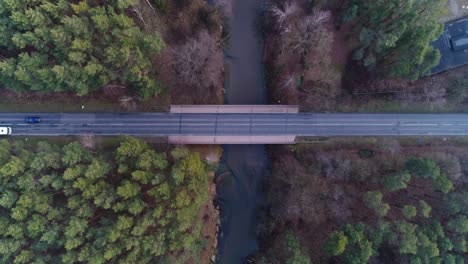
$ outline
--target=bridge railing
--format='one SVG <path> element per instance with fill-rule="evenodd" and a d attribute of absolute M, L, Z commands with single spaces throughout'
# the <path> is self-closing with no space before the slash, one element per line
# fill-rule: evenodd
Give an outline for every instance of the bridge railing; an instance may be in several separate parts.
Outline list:
<path fill-rule="evenodd" d="M 299 113 L 299 107 L 295 105 L 171 105 L 170 110 L 171 113 Z"/>

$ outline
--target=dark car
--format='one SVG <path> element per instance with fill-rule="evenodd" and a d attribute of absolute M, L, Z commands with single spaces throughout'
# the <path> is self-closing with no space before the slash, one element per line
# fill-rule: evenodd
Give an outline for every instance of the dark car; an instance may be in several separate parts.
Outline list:
<path fill-rule="evenodd" d="M 40 123 L 41 121 L 42 120 L 38 117 L 26 117 L 25 120 L 25 122 L 31 124 L 36 123 Z"/>
<path fill-rule="evenodd" d="M 450 43 L 452 50 L 457 51 L 465 50 L 468 49 L 468 36 L 467 34 L 464 34 L 460 35 L 454 36 L 450 39 Z"/>

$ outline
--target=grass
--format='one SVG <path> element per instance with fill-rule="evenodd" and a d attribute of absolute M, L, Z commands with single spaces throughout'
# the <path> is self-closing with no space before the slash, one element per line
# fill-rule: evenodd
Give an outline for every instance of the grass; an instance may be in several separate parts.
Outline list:
<path fill-rule="evenodd" d="M 6 99 L 0 98 L 0 112 L 17 112 L 21 113 L 34 112 L 59 112 L 78 113 L 115 112 L 168 112 L 170 104 L 166 98 L 161 99 L 157 98 L 151 99 L 147 101 L 137 103 L 137 108 L 129 110 L 122 107 L 119 102 L 112 103 L 97 99 L 84 99 L 81 101 L 77 101 L 73 100 L 72 102 L 59 99 L 50 98 L 50 101 L 38 100 L 37 101 L 25 100 L 13 102 Z"/>
<path fill-rule="evenodd" d="M 421 102 L 409 103 L 403 103 L 399 101 L 389 101 L 378 99 L 374 99 L 364 103 L 359 103 L 355 102 L 352 104 L 337 104 L 336 112 L 341 113 L 416 113 L 468 113 L 468 105 L 460 104 L 452 104 L 448 103 L 442 107 L 432 106 L 428 103 Z"/>
<path fill-rule="evenodd" d="M 60 136 L 54 137 L 34 136 L 17 136 L 10 138 L 10 140 L 15 141 L 22 140 L 28 143 L 34 145 L 42 141 L 46 141 L 51 144 L 56 144 L 62 146 L 77 140 L 77 138 L 72 136 Z"/>
<path fill-rule="evenodd" d="M 21 103 L 23 104 L 16 103 L 0 102 L 0 112 L 122 112 L 120 105 L 107 104 L 97 101 L 92 101 L 81 104 L 60 103 L 52 102 L 47 104 L 37 103 Z M 84 106 L 84 108 L 81 107 Z"/>
<path fill-rule="evenodd" d="M 379 137 L 332 137 L 328 138 L 324 137 L 298 137 L 296 140 L 297 145 L 293 145 L 293 149 L 299 153 L 310 148 L 325 150 L 333 149 L 339 146 L 342 148 L 370 148 L 376 144 Z M 390 137 L 396 139 L 402 147 L 429 146 L 468 146 L 468 138 L 461 136 L 419 136 L 403 136 L 401 137 Z"/>

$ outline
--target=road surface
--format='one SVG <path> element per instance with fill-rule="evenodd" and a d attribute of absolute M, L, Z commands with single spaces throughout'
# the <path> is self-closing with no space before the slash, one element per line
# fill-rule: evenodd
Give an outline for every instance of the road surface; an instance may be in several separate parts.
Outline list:
<path fill-rule="evenodd" d="M 175 135 L 204 135 L 237 136 L 254 135 L 265 136 L 284 135 L 307 136 L 364 136 L 443 135 L 468 135 L 468 114 L 316 114 L 310 113 L 288 114 L 190 114 L 156 113 L 95 114 L 20 114 L 14 113 L 10 114 L 2 113 L 0 117 L 0 125 L 12 127 L 13 135 L 27 135 L 48 136 L 93 134 L 98 135 L 170 136 Z M 40 124 L 25 124 L 24 120 L 25 116 L 40 116 L 42 121 Z"/>

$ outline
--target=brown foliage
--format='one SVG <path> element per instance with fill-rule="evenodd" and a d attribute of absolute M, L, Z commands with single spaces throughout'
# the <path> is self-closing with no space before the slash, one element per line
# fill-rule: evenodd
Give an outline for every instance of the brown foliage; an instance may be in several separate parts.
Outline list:
<path fill-rule="evenodd" d="M 85 147 L 92 150 L 96 149 L 96 139 L 94 135 L 83 135 L 79 137 L 79 142 Z"/>
<path fill-rule="evenodd" d="M 445 195 L 436 191 L 431 180 L 413 177 L 409 183 L 407 188 L 392 192 L 385 191 L 381 181 L 383 176 L 405 171 L 405 161 L 410 157 L 428 157 L 434 159 L 440 167 L 441 171 L 446 174 L 459 186 L 466 182 L 463 175 L 468 169 L 468 156 L 466 152 L 467 146 L 449 145 L 449 141 L 443 141 L 445 145 L 437 145 L 437 152 L 433 153 L 435 146 L 430 144 L 413 146 L 409 145 L 403 146 L 394 139 L 386 138 L 374 141 L 350 143 L 344 144 L 337 140 L 324 145 L 296 145 L 296 152 L 292 152 L 288 147 L 274 147 L 273 152 L 273 167 L 267 190 L 271 204 L 270 212 L 272 225 L 264 229 L 268 231 L 266 243 L 271 243 L 282 236 L 275 237 L 286 229 L 291 230 L 300 237 L 316 262 L 321 263 L 321 252 L 324 240 L 331 230 L 335 229 L 345 223 L 353 223 L 362 222 L 367 225 L 375 225 L 380 220 L 375 213 L 364 205 L 362 195 L 368 191 L 379 191 L 383 193 L 384 202 L 390 204 L 391 208 L 386 217 L 392 220 L 402 219 L 402 205 L 416 205 L 420 199 L 427 200 L 435 210 L 440 210 L 440 202 Z M 358 154 L 363 148 L 372 152 L 371 156 L 362 159 Z"/>
<path fill-rule="evenodd" d="M 331 55 L 334 38 L 333 33 L 327 28 L 327 24 L 331 23 L 331 13 L 328 11 L 314 10 L 308 15 L 295 0 L 278 5 L 273 5 L 269 12 L 276 24 L 277 29 L 272 33 L 270 46 L 272 63 L 278 71 L 271 82 L 274 87 L 273 95 L 276 100 L 285 103 L 312 106 L 314 110 L 324 110 L 333 109 L 337 97 L 339 93 L 341 74 L 332 64 Z"/>
<path fill-rule="evenodd" d="M 322 200 L 318 191 L 322 192 L 326 192 L 327 186 L 322 178 L 315 176 L 308 176 L 309 173 L 299 161 L 290 155 L 282 155 L 274 162 L 273 177 L 271 185 L 275 190 L 270 190 L 272 202 L 274 204 L 272 214 L 278 223 L 282 224 L 289 222 L 297 223 L 302 220 L 311 223 L 317 224 L 326 220 L 326 206 L 318 201 Z M 314 203 L 316 206 L 309 206 Z"/>
<path fill-rule="evenodd" d="M 225 17 L 231 17 L 232 15 L 232 1 L 234 0 L 214 0 L 214 5 L 219 8 L 220 8 L 222 12 Z"/>
<path fill-rule="evenodd" d="M 217 103 L 217 98 L 218 94 L 215 92 L 220 90 L 223 64 L 223 57 L 222 52 L 217 44 L 216 39 L 206 31 L 201 31 L 197 38 L 193 38 L 181 45 L 173 47 L 171 51 L 171 55 L 172 61 L 170 65 L 174 74 L 173 85 L 177 89 L 175 93 L 190 94 L 194 103 Z M 182 94 L 174 94 L 179 97 Z"/>

